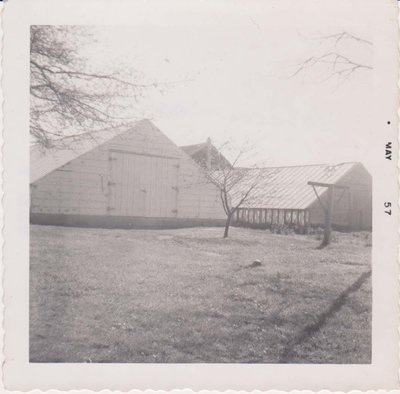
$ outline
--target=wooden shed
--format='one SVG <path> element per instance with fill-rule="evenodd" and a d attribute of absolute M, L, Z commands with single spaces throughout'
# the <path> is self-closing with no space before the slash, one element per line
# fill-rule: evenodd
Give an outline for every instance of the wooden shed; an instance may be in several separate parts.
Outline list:
<path fill-rule="evenodd" d="M 89 138 L 47 150 L 35 145 L 31 150 L 31 173 L 30 178 L 31 196 L 30 215 L 32 223 L 63 225 L 75 225 L 107 227 L 175 227 L 223 224 L 225 216 L 216 187 L 206 179 L 202 169 L 184 151 L 179 148 L 147 119 L 134 124 L 123 132 L 107 131 L 96 133 Z"/>
<path fill-rule="evenodd" d="M 257 185 L 251 196 L 236 212 L 234 220 L 235 225 L 255 227 L 285 226 L 299 228 L 318 226 L 324 226 L 325 210 L 327 203 L 327 187 L 311 186 L 309 182 L 333 185 L 333 191 L 332 228 L 340 230 L 351 231 L 372 230 L 372 177 L 361 163 L 351 162 L 334 165 L 314 165 L 283 167 L 276 167 L 248 170 L 248 175 L 238 187 L 237 193 L 239 194 L 241 188 L 245 188 L 258 176 Z M 231 196 L 235 201 L 235 191 Z"/>

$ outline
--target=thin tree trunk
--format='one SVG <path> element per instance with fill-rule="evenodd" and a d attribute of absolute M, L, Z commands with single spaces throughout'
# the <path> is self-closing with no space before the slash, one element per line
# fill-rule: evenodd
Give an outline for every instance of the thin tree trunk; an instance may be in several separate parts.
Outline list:
<path fill-rule="evenodd" d="M 229 214 L 227 217 L 227 219 L 225 225 L 224 233 L 223 238 L 227 238 L 229 233 L 229 229 L 232 217 L 232 214 Z"/>

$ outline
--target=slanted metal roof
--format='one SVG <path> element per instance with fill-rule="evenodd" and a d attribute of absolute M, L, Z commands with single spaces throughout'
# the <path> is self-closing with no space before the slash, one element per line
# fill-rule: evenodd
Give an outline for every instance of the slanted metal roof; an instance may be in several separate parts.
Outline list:
<path fill-rule="evenodd" d="M 231 190 L 232 201 L 234 205 L 241 197 L 254 183 L 256 185 L 246 201 L 240 206 L 243 208 L 260 208 L 283 209 L 305 209 L 311 205 L 317 198 L 311 186 L 307 184 L 310 181 L 335 184 L 349 171 L 355 166 L 359 164 L 355 162 L 348 162 L 335 165 L 326 165 L 328 164 L 281 167 L 275 167 L 255 169 L 248 169 L 245 177 Z M 316 187 L 318 194 L 321 195 L 327 190 L 323 187 Z"/>
<path fill-rule="evenodd" d="M 143 122 L 151 122 L 147 120 L 143 120 L 130 123 L 119 128 L 114 128 L 95 132 L 88 134 L 84 137 L 68 140 L 68 143 L 59 142 L 52 148 L 45 148 L 37 144 L 32 146 L 30 152 L 30 183 L 32 183 L 74 159 L 86 153 L 128 130 L 132 130 L 136 127 L 140 126 Z"/>

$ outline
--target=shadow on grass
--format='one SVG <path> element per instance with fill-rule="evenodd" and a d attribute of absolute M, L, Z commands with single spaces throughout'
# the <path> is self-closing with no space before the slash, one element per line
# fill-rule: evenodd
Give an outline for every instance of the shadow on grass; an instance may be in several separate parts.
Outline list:
<path fill-rule="evenodd" d="M 281 354 L 279 362 L 282 363 L 291 363 L 293 359 L 295 347 L 309 339 L 314 334 L 320 330 L 325 324 L 328 318 L 338 312 L 345 303 L 349 294 L 356 292 L 371 275 L 371 271 L 368 271 L 361 274 L 359 278 L 347 288 L 335 299 L 327 310 L 320 315 L 318 317 L 315 323 L 305 326 L 293 340 L 288 343 Z"/>

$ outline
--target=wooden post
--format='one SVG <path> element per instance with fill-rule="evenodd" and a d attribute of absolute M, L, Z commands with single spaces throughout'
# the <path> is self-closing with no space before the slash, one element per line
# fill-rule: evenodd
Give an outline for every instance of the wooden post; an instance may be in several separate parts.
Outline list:
<path fill-rule="evenodd" d="M 328 186 L 328 191 L 327 206 L 325 212 L 325 219 L 324 236 L 322 242 L 320 246 L 322 248 L 330 244 L 331 240 L 331 229 L 332 219 L 333 197 L 333 193 L 334 187 L 335 186 L 332 185 Z"/>
<path fill-rule="evenodd" d="M 352 197 L 351 192 L 349 189 L 348 196 L 348 206 L 349 204 L 348 211 L 348 229 L 351 230 L 353 229 L 352 210 Z"/>
<path fill-rule="evenodd" d="M 350 188 L 348 186 L 318 182 L 313 182 L 309 181 L 308 184 L 312 186 L 315 193 L 325 213 L 325 217 L 324 236 L 323 240 L 319 248 L 323 248 L 329 244 L 331 240 L 331 227 L 332 221 L 333 199 L 333 194 L 334 188 L 345 189 L 345 190 Z M 326 187 L 328 192 L 327 206 L 324 205 L 316 189 L 315 188 L 316 186 L 321 187 Z"/>

